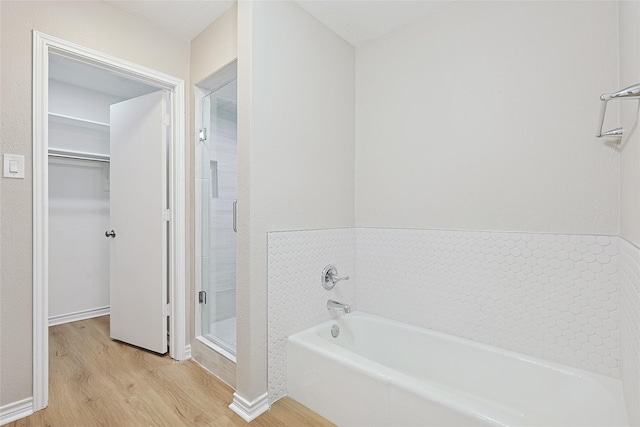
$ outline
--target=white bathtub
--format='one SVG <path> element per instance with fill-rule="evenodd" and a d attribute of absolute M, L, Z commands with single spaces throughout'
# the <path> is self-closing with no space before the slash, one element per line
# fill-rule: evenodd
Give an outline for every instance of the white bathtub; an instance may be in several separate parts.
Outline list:
<path fill-rule="evenodd" d="M 340 426 L 581 426 L 624 426 L 627 421 L 620 382 L 614 379 L 470 341 L 374 316 L 356 312 L 289 336 L 287 344 L 287 388 L 289 396 Z M 337 338 L 332 337 L 330 328 L 337 324 L 341 331 Z"/>

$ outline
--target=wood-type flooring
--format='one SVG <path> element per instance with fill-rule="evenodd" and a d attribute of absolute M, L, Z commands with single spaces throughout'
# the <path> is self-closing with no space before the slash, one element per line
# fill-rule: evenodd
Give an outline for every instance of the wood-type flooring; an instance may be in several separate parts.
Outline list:
<path fill-rule="evenodd" d="M 275 403 L 269 411 L 248 424 L 227 407 L 232 400 L 233 389 L 192 361 L 177 362 L 168 356 L 162 356 L 111 340 L 109 336 L 109 318 L 107 316 L 49 327 L 49 350 L 50 364 L 49 407 L 8 425 L 13 427 L 22 426 L 84 427 L 95 426 L 235 426 L 272 427 L 333 426 L 333 424 L 291 399 L 284 398 Z"/>

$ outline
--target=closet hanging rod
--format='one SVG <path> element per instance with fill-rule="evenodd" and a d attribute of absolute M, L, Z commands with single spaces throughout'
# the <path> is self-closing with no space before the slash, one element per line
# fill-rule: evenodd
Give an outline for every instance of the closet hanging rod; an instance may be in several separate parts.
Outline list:
<path fill-rule="evenodd" d="M 600 96 L 601 104 L 598 129 L 596 135 L 597 138 L 610 136 L 615 137 L 621 137 L 624 131 L 622 127 L 617 128 L 604 132 L 602 130 L 603 125 L 606 112 L 607 102 L 614 99 L 640 99 L 640 83 L 628 87 L 613 93 L 606 93 Z"/>
<path fill-rule="evenodd" d="M 48 155 L 52 157 L 73 159 L 93 161 L 109 163 L 110 161 L 110 157 L 109 155 L 94 153 L 82 152 L 78 152 L 70 150 L 52 149 L 48 149 Z"/>

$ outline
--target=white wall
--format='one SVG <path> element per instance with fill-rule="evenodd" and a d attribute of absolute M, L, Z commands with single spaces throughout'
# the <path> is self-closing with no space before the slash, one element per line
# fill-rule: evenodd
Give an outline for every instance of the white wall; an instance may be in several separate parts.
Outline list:
<path fill-rule="evenodd" d="M 620 175 L 621 235 L 636 245 L 640 246 L 640 133 L 638 127 L 638 101 L 620 101 L 620 124 L 626 129 L 621 142 L 620 157 Z M 620 74 L 620 89 L 640 82 L 640 29 L 637 24 L 640 14 L 640 2 L 621 1 L 619 5 L 619 20 L 620 44 L 619 48 Z"/>
<path fill-rule="evenodd" d="M 1 11 L 0 48 L 2 96 L 0 100 L 0 123 L 2 130 L 2 153 L 20 154 L 26 157 L 25 180 L 1 179 L 0 214 L 2 218 L 0 289 L 0 369 L 2 376 L 0 387 L 0 406 L 32 396 L 32 178 L 32 119 L 32 33 L 34 29 L 189 81 L 189 42 L 164 32 L 144 20 L 129 15 L 103 2 L 48 2 L 1 1 L 0 6 Z"/>
<path fill-rule="evenodd" d="M 237 7 L 234 5 L 223 14 L 191 41 L 190 58 L 190 67 L 191 79 L 194 85 L 198 84 L 217 71 L 237 58 L 238 23 L 237 22 Z"/>
<path fill-rule="evenodd" d="M 293 2 L 240 2 L 238 6 L 239 56 L 238 105 L 239 183 L 238 206 L 239 212 L 238 255 L 238 348 L 237 393 L 251 402 L 267 391 L 267 231 L 352 227 L 354 220 L 354 48 L 329 30 Z"/>
<path fill-rule="evenodd" d="M 424 18 L 357 50 L 356 76 L 356 224 L 360 226 L 605 234 L 615 234 L 619 231 L 618 188 L 619 166 L 616 152 L 594 136 L 601 93 L 618 88 L 617 27 L 617 6 L 615 2 L 483 2 L 456 2 L 431 17 Z M 616 106 L 612 106 L 607 124 L 617 127 Z"/>
<path fill-rule="evenodd" d="M 620 149 L 620 171 L 621 236 L 626 240 L 621 243 L 622 250 L 620 274 L 621 280 L 621 305 L 620 309 L 621 327 L 621 376 L 631 425 L 640 425 L 640 248 L 640 130 L 638 129 L 639 101 L 620 101 L 620 122 L 625 130 Z M 640 28 L 637 23 L 640 18 L 640 2 L 621 1 L 619 5 L 619 34 L 620 88 L 640 83 Z"/>
<path fill-rule="evenodd" d="M 105 238 L 104 232 L 109 229 L 109 197 L 107 177 L 108 163 L 50 158 L 49 165 L 49 321 L 54 324 L 77 320 L 84 317 L 107 314 L 110 302 L 109 289 L 109 239 Z"/>

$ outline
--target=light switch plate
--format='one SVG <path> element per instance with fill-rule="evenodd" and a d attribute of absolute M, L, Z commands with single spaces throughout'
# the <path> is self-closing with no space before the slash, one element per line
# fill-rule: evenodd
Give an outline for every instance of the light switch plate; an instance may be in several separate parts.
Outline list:
<path fill-rule="evenodd" d="M 3 170 L 3 177 L 8 178 L 13 178 L 24 179 L 25 168 L 24 163 L 25 163 L 25 159 L 23 155 L 19 155 L 3 154 L 3 161 L 4 165 Z"/>

